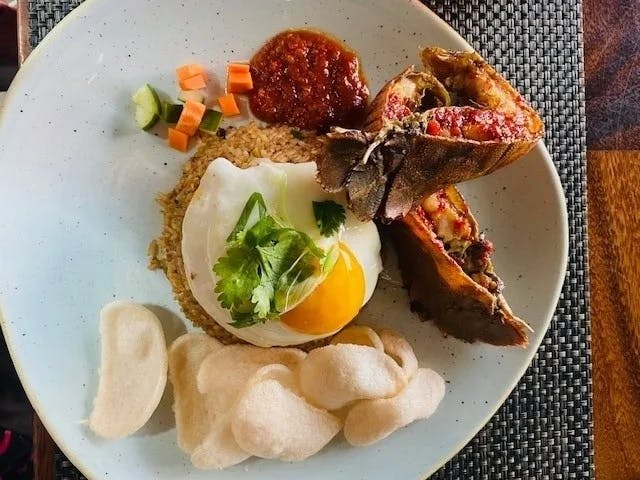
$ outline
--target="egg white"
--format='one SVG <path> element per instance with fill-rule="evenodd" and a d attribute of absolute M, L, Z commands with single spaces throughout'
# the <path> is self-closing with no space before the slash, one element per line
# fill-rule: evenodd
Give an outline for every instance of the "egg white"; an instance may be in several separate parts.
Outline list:
<path fill-rule="evenodd" d="M 365 297 L 362 305 L 369 300 L 375 288 L 378 276 L 382 269 L 379 234 L 374 222 L 361 222 L 347 209 L 344 228 L 339 235 L 328 239 L 320 235 L 313 213 L 312 201 L 333 200 L 345 206 L 345 196 L 324 192 L 315 180 L 316 166 L 314 162 L 300 163 L 274 163 L 268 160 L 262 160 L 256 165 L 246 169 L 240 169 L 224 158 L 218 158 L 210 163 L 186 211 L 182 227 L 182 252 L 186 276 L 193 295 L 208 314 L 221 326 L 239 338 L 258 346 L 282 346 L 299 344 L 331 335 L 335 332 L 317 335 L 306 334 L 295 331 L 280 321 L 271 321 L 243 328 L 233 328 L 229 311 L 221 306 L 214 291 L 217 278 L 211 268 L 226 251 L 226 239 L 234 227 L 250 195 L 259 191 L 264 197 L 268 210 L 284 216 L 293 227 L 308 234 L 322 248 L 327 249 L 339 240 L 347 244 L 362 266 L 365 283 Z"/>

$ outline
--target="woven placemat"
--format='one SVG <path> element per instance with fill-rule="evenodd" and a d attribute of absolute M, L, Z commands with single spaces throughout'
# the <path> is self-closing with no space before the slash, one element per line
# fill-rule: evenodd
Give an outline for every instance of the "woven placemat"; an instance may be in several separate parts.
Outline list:
<path fill-rule="evenodd" d="M 591 478 L 593 473 L 592 442 L 592 406 L 590 340 L 588 313 L 588 279 L 586 267 L 586 171 L 581 8 L 579 0 L 547 0 L 543 2 L 529 2 L 525 0 L 504 0 L 488 2 L 481 0 L 426 0 L 426 4 L 450 24 L 523 92 L 543 114 L 547 127 L 546 142 L 560 176 L 567 200 L 569 224 L 569 260 L 567 276 L 552 325 L 530 367 L 510 397 L 486 426 L 464 449 L 431 478 L 465 480 L 537 479 L 541 480 Z M 79 4 L 80 0 L 29 0 L 31 43 L 35 46 L 60 19 Z M 85 479 L 59 452 L 56 456 L 57 480 Z"/>

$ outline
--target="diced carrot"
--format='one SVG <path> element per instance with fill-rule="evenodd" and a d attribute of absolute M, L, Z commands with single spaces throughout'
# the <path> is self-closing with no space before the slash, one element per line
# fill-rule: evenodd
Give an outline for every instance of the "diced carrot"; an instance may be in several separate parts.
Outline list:
<path fill-rule="evenodd" d="M 253 89 L 253 83 L 251 75 L 249 72 L 229 72 L 227 79 L 227 93 L 244 93 L 249 91 Z"/>
<path fill-rule="evenodd" d="M 240 114 L 240 111 L 238 107 L 234 96 L 231 92 L 227 94 L 218 98 L 218 102 L 222 111 L 223 115 L 228 117 Z"/>
<path fill-rule="evenodd" d="M 168 142 L 169 146 L 177 150 L 184 152 L 188 151 L 189 135 L 174 128 L 168 127 Z"/>
<path fill-rule="evenodd" d="M 195 134 L 199 126 L 205 112 L 206 108 L 204 104 L 195 101 L 187 100 L 184 105 L 182 111 L 175 128 L 180 131 L 190 136 Z"/>
<path fill-rule="evenodd" d="M 180 88 L 183 90 L 194 90 L 201 89 L 206 87 L 206 83 L 204 75 L 200 74 L 196 75 L 179 81 Z"/>
<path fill-rule="evenodd" d="M 245 63 L 230 63 L 228 66 L 227 70 L 228 74 L 231 73 L 248 73 L 250 70 L 250 65 Z"/>
<path fill-rule="evenodd" d="M 199 75 L 204 75 L 205 71 L 202 65 L 198 64 L 186 64 L 176 69 L 176 72 L 178 80 L 181 81 L 194 76 Z"/>

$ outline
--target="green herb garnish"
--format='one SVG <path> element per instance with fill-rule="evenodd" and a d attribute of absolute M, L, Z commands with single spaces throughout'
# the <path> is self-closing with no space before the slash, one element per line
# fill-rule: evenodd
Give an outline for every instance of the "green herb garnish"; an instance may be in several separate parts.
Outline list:
<path fill-rule="evenodd" d="M 307 280 L 330 266 L 324 251 L 318 247 L 308 235 L 283 224 L 281 220 L 268 214 L 264 198 L 260 193 L 255 192 L 248 199 L 235 227 L 227 239 L 227 253 L 212 267 L 218 279 L 215 289 L 222 306 L 230 310 L 234 327 L 240 328 L 275 319 L 297 299 L 302 297 L 306 291 L 314 285 Z"/>
<path fill-rule="evenodd" d="M 300 140 L 304 140 L 305 138 L 304 134 L 299 130 L 295 129 L 292 129 L 291 132 L 292 135 L 295 139 Z"/>
<path fill-rule="evenodd" d="M 317 225 L 322 236 L 330 237 L 337 232 L 344 223 L 346 218 L 344 206 L 330 200 L 319 202 L 313 201 L 313 210 Z"/>

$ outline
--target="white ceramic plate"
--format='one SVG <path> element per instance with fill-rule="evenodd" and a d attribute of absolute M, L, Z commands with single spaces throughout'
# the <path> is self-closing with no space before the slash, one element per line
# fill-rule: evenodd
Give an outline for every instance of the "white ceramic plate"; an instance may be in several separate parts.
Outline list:
<path fill-rule="evenodd" d="M 153 197 L 173 185 L 186 157 L 167 148 L 163 140 L 138 130 L 133 120 L 130 94 L 145 81 L 174 93 L 174 66 L 193 60 L 204 63 L 221 78 L 227 61 L 248 58 L 269 36 L 290 27 L 318 27 L 346 40 L 361 56 L 372 92 L 410 63 L 418 63 L 418 46 L 434 44 L 453 49 L 470 48 L 453 30 L 417 2 L 398 0 L 303 1 L 259 0 L 236 2 L 201 0 L 132 2 L 124 0 L 89 0 L 70 15 L 35 49 L 13 83 L 0 119 L 0 300 L 3 330 L 27 394 L 50 433 L 70 459 L 90 478 L 207 478 L 213 475 L 194 470 L 176 445 L 168 393 L 147 428 L 130 438 L 113 442 L 99 441 L 83 427 L 96 389 L 99 357 L 98 312 L 104 303 L 119 297 L 157 306 L 171 339 L 184 329 L 181 313 L 162 273 L 147 270 L 146 245 L 160 231 L 160 216 Z M 431 323 L 422 323 L 408 310 L 405 292 L 393 282 L 383 281 L 363 315 L 393 326 L 410 338 L 422 362 L 440 372 L 448 380 L 446 397 L 433 418 L 415 423 L 370 448 L 352 448 L 339 439 L 310 460 L 293 464 L 254 459 L 215 475 L 219 479 L 279 478 L 285 479 L 425 478 L 464 446 L 500 406 L 528 366 L 549 324 L 563 280 L 567 254 L 567 225 L 562 187 L 544 145 L 540 144 L 525 159 L 488 177 L 462 185 L 462 189 L 496 248 L 495 265 L 507 285 L 506 295 L 513 309 L 535 329 L 529 349 L 503 349 L 444 338 Z"/>

